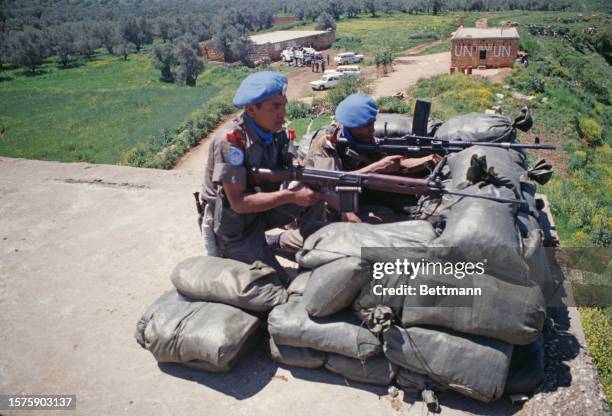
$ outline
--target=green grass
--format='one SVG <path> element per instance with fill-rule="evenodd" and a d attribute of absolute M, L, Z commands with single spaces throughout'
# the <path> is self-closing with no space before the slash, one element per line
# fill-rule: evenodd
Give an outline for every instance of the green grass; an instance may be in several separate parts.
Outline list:
<path fill-rule="evenodd" d="M 422 51 L 419 55 L 425 55 L 438 53 L 450 51 L 451 50 L 450 43 L 451 42 L 442 42 L 444 43 L 437 44 L 429 47 Z"/>
<path fill-rule="evenodd" d="M 297 118 L 299 119 L 291 120 L 288 124 L 288 128 L 290 128 L 294 130 L 296 134 L 296 140 L 299 141 L 303 135 L 307 133 L 307 129 L 309 124 L 310 124 L 311 120 L 310 118 Z"/>
<path fill-rule="evenodd" d="M 598 376 L 603 386 L 605 394 L 609 402 L 612 396 L 612 308 L 587 308 L 583 307 L 578 309 L 581 314 L 582 322 L 590 355 L 592 356 L 598 371 Z"/>
<path fill-rule="evenodd" d="M 241 78 L 247 73 L 243 70 L 209 66 L 199 77 L 198 86 L 194 88 L 159 82 L 159 72 L 151 64 L 148 53 L 131 54 L 127 61 L 107 55 L 98 55 L 94 60 L 76 68 L 58 69 L 56 62 L 48 62 L 41 69 L 41 73 L 33 76 L 20 69 L 0 73 L 2 77 L 11 79 L 0 83 L 0 127 L 6 131 L 0 142 L 0 156 L 62 161 L 85 161 L 95 163 L 117 163 L 129 149 L 148 140 L 161 131 L 174 128 L 199 109 L 205 103 L 227 91 L 235 88 Z"/>
<path fill-rule="evenodd" d="M 610 15 L 590 15 L 579 16 L 577 12 L 553 13 L 514 13 L 501 14 L 492 24 L 511 20 L 520 22 L 521 47 L 530 54 L 530 66 L 515 71 L 509 81 L 512 87 L 522 92 L 548 98 L 548 102 L 535 104 L 532 109 L 535 121 L 534 132 L 544 137 L 557 137 L 569 159 L 567 166 L 557 166 L 558 173 L 542 190 L 549 198 L 562 245 L 568 247 L 610 246 L 612 242 L 612 214 L 611 210 L 612 192 L 612 98 L 611 89 L 612 69 L 604 57 L 594 49 L 588 35 L 581 34 L 584 27 L 595 26 L 599 32 L 609 25 Z M 587 345 L 594 361 L 608 401 L 612 401 L 612 308 L 580 307 Z M 525 29 L 527 24 L 544 25 L 570 29 L 570 35 L 565 38 L 555 38 L 530 35 Z M 576 285 L 577 295 L 582 289 Z"/>
<path fill-rule="evenodd" d="M 362 15 L 352 19 L 342 19 L 337 22 L 336 39 L 333 45 L 334 48 L 341 48 L 361 53 L 367 52 L 374 53 L 384 49 L 389 49 L 398 52 L 425 42 L 446 38 L 451 33 L 456 17 L 452 15 L 433 16 L 429 15 L 414 15 L 398 13 L 389 14 L 381 14 L 375 18 Z"/>
<path fill-rule="evenodd" d="M 301 139 L 303 135 L 314 132 L 320 128 L 326 125 L 331 124 L 331 116 L 324 115 L 318 117 L 314 119 L 308 118 L 301 118 L 292 120 L 288 123 L 288 127 L 295 130 L 297 142 Z M 310 129 L 307 128 L 310 126 Z"/>

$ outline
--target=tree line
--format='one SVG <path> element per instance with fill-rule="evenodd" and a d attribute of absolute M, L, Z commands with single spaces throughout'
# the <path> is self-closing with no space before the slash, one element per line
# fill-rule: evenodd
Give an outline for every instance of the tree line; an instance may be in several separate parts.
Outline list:
<path fill-rule="evenodd" d="M 144 2 L 137 0 L 0 0 L 0 69 L 7 64 L 29 68 L 33 73 L 46 59 L 55 56 L 60 67 L 70 67 L 79 58 L 91 59 L 95 51 L 102 48 L 107 52 L 127 59 L 130 52 L 137 52 L 158 38 L 163 44 L 152 52 L 154 63 L 159 66 L 163 80 L 192 80 L 179 67 L 194 66 L 180 63 L 191 60 L 192 55 L 187 50 L 198 42 L 209 41 L 211 46 L 222 51 L 228 60 L 249 64 L 249 53 L 252 46 L 246 35 L 271 27 L 275 15 L 292 15 L 299 20 L 315 22 L 318 29 L 335 28 L 336 20 L 354 18 L 361 14 L 367 14 L 374 17 L 391 12 L 439 14 L 444 11 L 462 10 L 467 11 L 520 9 L 539 10 L 563 9 L 571 6 L 568 0 L 545 1 L 541 0 L 316 0 L 307 2 L 299 0 L 151 0 Z"/>

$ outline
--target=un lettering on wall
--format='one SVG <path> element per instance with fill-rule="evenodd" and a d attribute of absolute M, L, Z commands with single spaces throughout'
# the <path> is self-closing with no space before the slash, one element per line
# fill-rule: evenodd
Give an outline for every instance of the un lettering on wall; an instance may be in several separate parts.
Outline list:
<path fill-rule="evenodd" d="M 473 45 L 454 45 L 454 55 L 458 57 L 471 57 L 478 53 L 482 50 L 486 50 L 488 52 L 492 52 L 493 57 L 511 57 L 511 46 L 503 45 L 479 45 L 481 46 Z"/>

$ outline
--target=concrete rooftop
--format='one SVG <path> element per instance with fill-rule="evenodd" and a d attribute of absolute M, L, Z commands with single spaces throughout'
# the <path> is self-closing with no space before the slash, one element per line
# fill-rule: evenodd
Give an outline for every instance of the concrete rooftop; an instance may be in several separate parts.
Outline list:
<path fill-rule="evenodd" d="M 256 35 L 253 35 L 249 37 L 256 45 L 262 45 L 268 43 L 275 43 L 299 39 L 303 38 L 328 33 L 325 31 L 304 31 L 286 30 L 281 31 L 277 31 L 264 33 Z"/>
<path fill-rule="evenodd" d="M 505 28 L 501 27 L 491 28 L 463 28 L 463 27 L 455 31 L 451 39 L 520 39 L 517 29 L 514 27 Z"/>
<path fill-rule="evenodd" d="M 69 164 L 0 158 L 0 394 L 77 394 L 77 411 L 53 411 L 53 415 L 190 415 L 194 414 L 267 416 L 274 415 L 310 416 L 322 414 L 336 416 L 427 414 L 424 404 L 413 394 L 391 398 L 385 388 L 349 382 L 326 371 L 281 367 L 271 362 L 261 349 L 242 359 L 231 373 L 213 374 L 172 365 L 158 365 L 152 355 L 137 344 L 133 336 L 137 321 L 148 306 L 166 290 L 173 287 L 168 277 L 174 266 L 184 258 L 201 253 L 192 193 L 200 188 L 201 172 L 169 171 L 77 163 Z M 483 404 L 456 394 L 441 395 L 442 415 L 490 414 L 501 415 L 519 411 L 505 397 L 492 404 Z M 588 374 L 588 384 L 570 383 L 580 403 L 592 400 L 583 396 L 595 391 L 592 368 L 575 358 L 568 364 L 575 381 L 579 374 Z M 24 415 L 28 412 L 0 410 L 1 415 Z M 573 330 L 580 332 L 580 322 L 578 317 L 572 320 Z M 557 397 L 553 393 L 543 396 L 549 401 Z"/>

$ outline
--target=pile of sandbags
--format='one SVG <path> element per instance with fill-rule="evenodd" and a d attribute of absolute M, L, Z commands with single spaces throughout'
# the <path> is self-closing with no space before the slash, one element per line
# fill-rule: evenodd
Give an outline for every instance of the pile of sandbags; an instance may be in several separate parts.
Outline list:
<path fill-rule="evenodd" d="M 341 223 L 329 225 L 310 236 L 296 258 L 302 268 L 307 269 L 288 304 L 276 307 L 270 315 L 268 324 L 272 342 L 275 346 L 274 359 L 288 365 L 325 366 L 353 380 L 368 380 L 369 371 L 386 375 L 395 374 L 396 383 L 407 388 L 453 390 L 484 402 L 496 400 L 505 392 L 529 393 L 543 378 L 542 332 L 546 315 L 546 303 L 555 287 L 543 250 L 534 197 L 535 185 L 530 179 L 524 154 L 513 150 L 473 147 L 450 156 L 444 174 L 449 187 L 477 193 L 527 200 L 525 205 L 504 203 L 474 198 L 452 197 L 439 205 L 436 220 L 414 221 L 378 225 Z M 453 263 L 485 260 L 484 273 L 451 280 L 443 273 L 419 273 L 411 281 L 398 274 L 390 273 L 379 279 L 372 279 L 373 262 L 391 262 L 398 258 L 412 261 L 427 260 Z M 381 294 L 375 294 L 374 286 L 398 289 L 407 283 L 417 283 L 431 287 L 442 286 L 464 289 L 479 287 L 484 294 L 470 297 L 466 303 L 452 302 L 451 296 Z M 345 362 L 363 361 L 358 377 L 353 370 L 329 363 L 330 353 L 342 357 Z M 383 355 L 374 354 L 371 342 L 363 342 L 364 333 L 376 335 L 383 346 Z M 349 307 L 359 320 L 352 324 L 353 333 L 337 325 L 350 325 Z M 387 377 L 373 377 L 378 384 Z M 374 371 L 373 356 L 378 364 Z"/>
<path fill-rule="evenodd" d="M 256 262 L 250 265 L 233 260 L 214 257 L 201 256 L 187 259 L 177 265 L 170 276 L 176 289 L 165 293 L 153 303 L 138 322 L 135 336 L 138 343 L 151 352 L 159 363 L 169 362 L 178 363 L 208 371 L 228 371 L 240 356 L 249 351 L 260 338 L 262 323 L 260 316 L 276 306 L 286 302 L 288 295 L 278 278 L 274 269 L 260 262 Z"/>
<path fill-rule="evenodd" d="M 475 142 L 513 142 L 517 139 L 517 129 L 527 132 L 532 126 L 533 122 L 531 117 L 527 108 L 521 109 L 521 115 L 514 119 L 502 115 L 482 113 L 470 113 L 453 117 L 442 124 L 435 132 L 435 138 L 443 140 L 457 140 Z"/>
<path fill-rule="evenodd" d="M 525 153 L 513 150 L 475 146 L 449 156 L 442 172 L 443 185 L 475 194 L 492 195 L 524 200 L 525 205 L 454 196 L 421 198 L 421 219 L 388 224 L 332 223 L 309 236 L 295 258 L 302 271 L 285 290 L 273 269 L 257 261 L 250 265 L 232 260 L 207 257 L 189 258 L 178 265 L 170 276 L 176 290 L 166 293 L 147 310 L 137 326 L 136 340 L 160 362 L 176 362 L 211 371 L 226 371 L 258 340 L 263 328 L 267 329 L 266 343 L 271 359 L 288 366 L 324 368 L 354 381 L 428 391 L 452 390 L 484 402 L 496 400 L 504 393 L 530 393 L 544 377 L 542 332 L 546 316 L 546 305 L 556 289 L 542 245 L 543 234 L 539 224 L 535 196 L 536 185 L 550 177 L 550 164 L 540 161 L 528 169 Z M 515 120 L 498 116 L 471 114 L 451 119 L 438 130 L 436 137 L 453 140 L 488 141 L 515 141 L 516 129 L 529 128 L 531 121 L 527 112 Z M 432 273 L 421 268 L 409 276 L 392 270 L 374 278 L 375 264 L 392 263 L 398 259 L 416 263 L 464 264 L 480 262 L 483 273 L 458 276 L 440 269 Z M 421 285 L 466 291 L 477 288 L 483 293 L 459 299 L 459 296 L 401 292 L 402 288 Z M 386 118 L 383 136 L 399 134 L 409 127 L 406 116 Z M 395 290 L 380 292 L 381 287 Z"/>
<path fill-rule="evenodd" d="M 409 221 L 398 223 L 377 225 L 363 224 L 335 223 L 321 229 L 309 237 L 296 257 L 301 267 L 310 269 L 295 278 L 288 290 L 291 294 L 287 303 L 276 307 L 270 312 L 268 319 L 268 329 L 270 336 L 270 353 L 273 360 L 286 365 L 315 368 L 323 367 L 350 380 L 380 385 L 389 385 L 394 381 L 398 367 L 383 354 L 383 340 L 380 334 L 370 330 L 364 321 L 353 313 L 352 304 L 364 286 L 368 284 L 371 278 L 367 268 L 367 256 L 362 256 L 361 247 L 410 246 L 425 252 L 428 243 L 436 237 L 431 224 L 425 221 Z"/>

